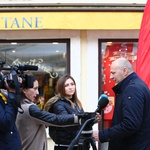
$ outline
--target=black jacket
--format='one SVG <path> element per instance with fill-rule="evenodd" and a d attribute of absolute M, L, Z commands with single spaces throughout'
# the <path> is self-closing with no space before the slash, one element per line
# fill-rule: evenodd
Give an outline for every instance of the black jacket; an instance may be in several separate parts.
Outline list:
<path fill-rule="evenodd" d="M 69 145 L 76 136 L 80 128 L 79 124 L 78 126 L 62 127 L 54 127 L 50 126 L 49 129 L 49 134 L 50 136 L 56 144 L 60 144 Z M 76 105 L 74 110 L 73 108 L 72 108 L 70 104 L 66 99 L 62 98 L 59 100 L 54 104 L 53 105 L 51 109 L 50 108 L 50 112 L 57 114 L 65 115 L 68 114 L 76 114 L 84 112 L 82 111 L 84 110 L 79 110 L 79 109 Z"/>
<path fill-rule="evenodd" d="M 18 108 L 16 104 L 16 95 L 13 93 L 9 93 L 8 96 L 7 100 L 7 104 L 6 105 L 0 96 L 0 150 L 21 150 L 21 142 L 20 138 L 19 133 L 18 131 L 15 123 L 18 110 Z"/>
<path fill-rule="evenodd" d="M 114 87 L 113 89 L 116 95 L 115 108 L 114 114 L 112 122 L 112 127 L 108 129 L 103 130 L 99 132 L 99 137 L 101 142 L 104 142 L 109 141 L 109 150 L 149 150 L 150 148 L 150 139 L 149 141 L 150 135 L 150 92 L 148 88 L 144 82 L 135 74 L 137 73 L 132 73 L 126 78 Z"/>

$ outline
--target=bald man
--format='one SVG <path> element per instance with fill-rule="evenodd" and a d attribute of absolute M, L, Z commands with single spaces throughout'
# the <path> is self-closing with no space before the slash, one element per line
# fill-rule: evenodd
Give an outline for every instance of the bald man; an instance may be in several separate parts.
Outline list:
<path fill-rule="evenodd" d="M 94 137 L 96 141 L 100 141 L 101 143 L 105 142 L 109 142 L 108 150 L 149 150 L 150 148 L 150 139 L 149 141 L 150 135 L 150 92 L 147 86 L 137 75 L 133 70 L 132 66 L 129 61 L 125 58 L 120 58 L 112 62 L 110 69 L 110 78 L 114 80 L 117 84 L 112 88 L 115 94 L 115 108 L 111 127 L 103 130 L 97 131 L 93 131 L 93 137 Z"/>

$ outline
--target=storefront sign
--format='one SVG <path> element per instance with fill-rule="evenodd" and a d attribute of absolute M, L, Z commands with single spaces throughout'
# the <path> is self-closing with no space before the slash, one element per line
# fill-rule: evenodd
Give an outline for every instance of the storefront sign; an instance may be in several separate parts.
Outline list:
<path fill-rule="evenodd" d="M 43 28 L 42 19 L 42 17 L 27 17 L 29 18 L 23 17 L 17 17 L 19 18 L 15 17 L 0 17 L 0 24 L 2 25 L 0 25 L 2 28 L 9 29 L 7 28 L 12 29 L 21 29 L 28 28 L 35 29 L 39 29 Z"/>
<path fill-rule="evenodd" d="M 120 30 L 127 29 L 132 29 L 137 30 L 135 29 L 140 29 L 141 21 L 143 13 L 144 12 L 60 12 L 19 12 L 3 13 L 4 12 L 0 13 L 0 30 L 28 30 L 38 29 L 36 30 L 43 29 L 67 29 L 88 30 L 102 29 L 107 30 L 111 29 L 115 30 L 122 29 Z"/>

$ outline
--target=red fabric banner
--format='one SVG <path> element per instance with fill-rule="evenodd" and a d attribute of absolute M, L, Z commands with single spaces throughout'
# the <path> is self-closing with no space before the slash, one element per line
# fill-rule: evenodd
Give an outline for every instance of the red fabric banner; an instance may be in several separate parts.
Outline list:
<path fill-rule="evenodd" d="M 136 71 L 139 76 L 145 81 L 149 88 L 150 88 L 150 0 L 148 0 L 145 6 L 145 7 L 142 20 L 141 25 L 139 36 L 138 45 L 137 58 Z"/>

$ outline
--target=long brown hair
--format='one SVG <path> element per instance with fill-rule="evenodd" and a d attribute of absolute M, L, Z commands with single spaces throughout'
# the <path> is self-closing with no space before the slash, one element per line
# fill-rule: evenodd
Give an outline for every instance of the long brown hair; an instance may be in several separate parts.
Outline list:
<path fill-rule="evenodd" d="M 74 107 L 74 105 L 72 101 L 66 98 L 65 90 L 65 83 L 67 79 L 69 79 L 73 80 L 73 81 L 75 85 L 75 94 L 74 92 L 73 97 L 74 101 L 79 108 L 82 109 L 82 105 L 79 99 L 78 99 L 76 87 L 76 83 L 73 77 L 67 74 L 68 75 L 64 75 L 58 79 L 56 87 L 56 91 L 60 96 L 65 98 L 69 101 L 73 109 Z"/>

